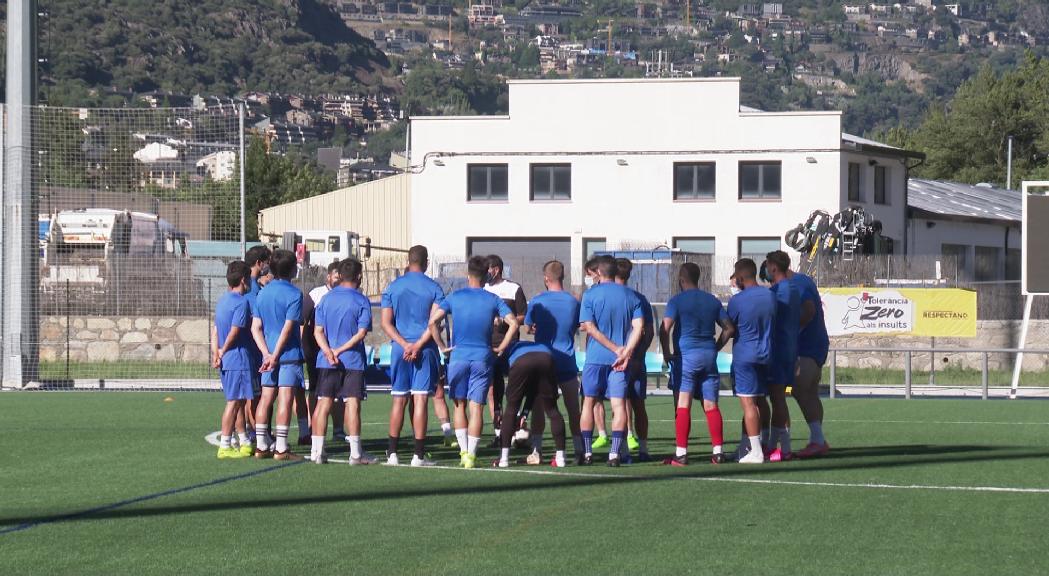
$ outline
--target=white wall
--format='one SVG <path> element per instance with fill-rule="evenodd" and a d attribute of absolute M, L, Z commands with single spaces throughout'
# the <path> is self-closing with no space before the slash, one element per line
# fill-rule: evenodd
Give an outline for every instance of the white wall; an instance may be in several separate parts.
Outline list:
<path fill-rule="evenodd" d="M 883 226 L 882 235 L 894 239 L 894 250 L 896 254 L 903 254 L 905 237 L 907 227 L 906 212 L 906 199 L 907 171 L 904 159 L 894 157 L 851 152 L 842 153 L 841 167 L 840 200 L 842 206 L 860 206 L 877 220 L 881 221 Z M 887 167 L 886 184 L 887 204 L 876 204 L 874 198 L 875 166 L 870 164 L 873 160 L 877 165 Z M 848 194 L 849 163 L 857 163 L 860 167 L 860 201 L 848 201 Z"/>
<path fill-rule="evenodd" d="M 736 257 L 738 237 L 781 237 L 817 208 L 833 213 L 842 207 L 840 112 L 739 113 L 739 79 L 510 81 L 510 115 L 501 117 L 413 117 L 411 128 L 411 162 L 418 167 L 412 183 L 412 242 L 426 244 L 434 255 L 463 257 L 468 237 L 573 237 L 572 284 L 581 283 L 582 238 L 605 237 L 611 247 L 624 240 L 641 240 L 670 245 L 673 237 L 715 237 L 718 259 Z M 782 162 L 782 199 L 770 201 L 738 200 L 738 161 L 777 160 Z M 717 163 L 716 201 L 673 202 L 673 164 L 677 161 L 709 161 Z M 572 164 L 572 200 L 563 202 L 529 202 L 530 162 L 563 162 Z M 467 165 L 473 163 L 506 163 L 509 169 L 509 198 L 507 202 L 467 203 Z"/>

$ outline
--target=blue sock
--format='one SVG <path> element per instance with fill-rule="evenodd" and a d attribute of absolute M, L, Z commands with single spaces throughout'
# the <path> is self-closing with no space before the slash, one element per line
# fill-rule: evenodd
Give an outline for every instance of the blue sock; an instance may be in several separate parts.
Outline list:
<path fill-rule="evenodd" d="M 583 454 L 592 454 L 593 430 L 582 430 L 581 433 L 582 438 L 584 447 Z"/>
<path fill-rule="evenodd" d="M 612 431 L 612 444 L 610 454 L 620 455 L 621 450 L 625 437 L 625 431 Z"/>

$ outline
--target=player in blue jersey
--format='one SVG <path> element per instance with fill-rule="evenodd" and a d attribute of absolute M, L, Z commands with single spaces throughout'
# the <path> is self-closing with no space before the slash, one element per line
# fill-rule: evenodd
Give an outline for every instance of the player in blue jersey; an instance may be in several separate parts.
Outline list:
<path fill-rule="evenodd" d="M 426 246 L 416 245 L 408 250 L 408 271 L 388 286 L 381 298 L 382 315 L 381 322 L 383 330 L 391 340 L 391 373 L 393 402 L 391 410 L 386 464 L 395 465 L 399 463 L 397 451 L 409 395 L 420 400 L 416 405 L 422 408 L 413 410 L 411 418 L 415 441 L 412 466 L 432 466 L 436 464 L 425 457 L 425 443 L 428 413 L 426 400 L 438 384 L 439 352 L 431 337 L 427 322 L 444 298 L 441 286 L 425 275 L 429 262 Z"/>
<path fill-rule="evenodd" d="M 488 270 L 487 259 L 475 255 L 467 262 L 468 287 L 449 294 L 431 316 L 429 323 L 431 335 L 442 352 L 452 351 L 447 370 L 449 393 L 455 404 L 454 426 L 461 452 L 460 466 L 471 468 L 475 467 L 477 450 L 483 430 L 483 414 L 491 382 L 491 372 L 496 358 L 506 352 L 519 328 L 516 316 L 500 297 L 483 289 Z M 502 319 L 507 325 L 502 341 L 492 350 L 492 336 L 496 319 Z M 451 317 L 452 347 L 446 346 L 438 328 L 447 316 Z M 512 420 L 517 414 L 510 414 Z"/>
<path fill-rule="evenodd" d="M 647 298 L 639 291 L 631 289 L 639 300 L 642 309 L 643 329 L 641 340 L 634 353 L 628 369 L 628 381 L 627 396 L 628 432 L 626 448 L 638 451 L 638 460 L 642 462 L 651 461 L 647 446 L 649 421 L 645 402 L 647 398 L 647 386 L 646 353 L 655 337 L 653 308 Z M 617 271 L 615 282 L 625 286 L 630 278 L 633 266 L 631 260 L 624 258 L 616 258 Z M 629 453 L 625 451 L 622 456 L 629 456 Z"/>
<path fill-rule="evenodd" d="M 592 449 L 599 449 L 609 446 L 610 442 L 608 438 L 606 426 L 606 412 L 604 404 L 604 398 L 599 398 L 594 403 L 593 410 L 593 414 L 595 429 L 597 436 L 592 443 Z M 584 286 L 587 290 L 600 283 L 600 279 L 597 268 L 600 257 L 595 256 L 586 261 L 585 268 Z"/>
<path fill-rule="evenodd" d="M 765 263 L 766 273 L 772 283 L 771 289 L 776 296 L 777 307 L 772 349 L 772 360 L 769 371 L 769 397 L 771 401 L 770 434 L 768 444 L 768 459 L 773 462 L 790 460 L 794 457 L 791 449 L 789 425 L 789 410 L 786 397 L 787 389 L 793 386 L 798 354 L 797 350 L 798 338 L 801 327 L 801 296 L 797 283 L 789 280 L 788 275 L 790 260 L 785 252 L 777 250 L 767 254 Z"/>
<path fill-rule="evenodd" d="M 744 428 L 750 451 L 738 459 L 741 464 L 760 464 L 764 462 L 764 454 L 761 441 L 761 421 L 758 405 L 759 401 L 763 402 L 767 391 L 768 379 L 767 372 L 772 356 L 773 329 L 777 310 L 775 295 L 768 289 L 757 284 L 757 267 L 753 260 L 744 257 L 735 264 L 732 280 L 739 291 L 729 301 L 727 315 L 737 330 L 733 347 L 733 362 L 732 369 L 736 394 L 740 399 L 743 414 Z M 741 453 L 746 451 L 747 446 L 741 446 Z"/>
<path fill-rule="evenodd" d="M 246 251 L 245 256 L 245 262 L 250 268 L 249 290 L 245 294 L 249 301 L 249 305 L 254 309 L 256 297 L 265 283 L 272 279 L 269 269 L 269 263 L 272 253 L 270 249 L 263 245 L 256 245 Z M 255 440 L 255 416 L 261 391 L 259 387 L 254 398 L 245 406 L 244 417 L 246 428 L 250 439 Z M 262 362 L 262 356 L 252 340 L 252 347 L 251 356 L 256 373 Z M 268 441 L 273 444 L 272 436 Z"/>
<path fill-rule="evenodd" d="M 615 258 L 603 256 L 598 259 L 597 267 L 600 283 L 585 292 L 581 303 L 580 324 L 588 335 L 587 357 L 583 372 L 583 389 L 584 399 L 581 418 L 581 432 L 584 444 L 584 464 L 592 464 L 592 445 L 594 420 L 593 407 L 601 398 L 609 397 L 613 409 L 612 444 L 608 462 L 609 466 L 619 466 L 622 444 L 625 440 L 627 425 L 626 403 L 627 385 L 627 371 L 631 359 L 641 340 L 643 329 L 643 315 L 640 301 L 631 289 L 614 283 L 617 270 Z"/>
<path fill-rule="evenodd" d="M 717 364 L 717 354 L 735 333 L 735 329 L 720 301 L 710 293 L 698 288 L 700 269 L 695 263 L 685 263 L 679 268 L 678 281 L 681 291 L 668 301 L 659 334 L 662 348 L 671 366 L 671 386 L 675 394 L 675 417 L 676 451 L 674 456 L 663 461 L 667 465 L 682 466 L 688 463 L 687 447 L 691 426 L 691 413 L 692 399 L 697 394 L 701 397 L 713 451 L 710 462 L 717 464 L 724 462 L 723 445 L 723 419 L 719 409 L 720 377 Z M 714 338 L 720 326 L 720 333 Z"/>
<path fill-rule="evenodd" d="M 823 407 L 819 395 L 819 385 L 823 366 L 828 356 L 829 342 L 824 316 L 822 300 L 814 282 L 809 276 L 787 269 L 786 277 L 798 286 L 802 302 L 800 318 L 801 328 L 798 339 L 798 359 L 792 395 L 795 399 L 810 429 L 810 439 L 805 448 L 795 454 L 798 458 L 807 458 L 825 455 L 829 448 L 822 431 Z"/>
<path fill-rule="evenodd" d="M 250 268 L 242 261 L 233 261 L 228 266 L 226 275 L 229 291 L 220 298 L 216 307 L 211 339 L 212 355 L 212 366 L 220 371 L 221 384 L 227 402 L 221 420 L 220 447 L 217 454 L 219 459 L 251 457 L 253 450 L 251 442 L 246 433 L 243 416 L 245 406 L 254 397 L 258 382 L 258 373 L 252 360 L 251 314 L 249 301 L 245 295 L 250 288 Z M 235 428 L 239 446 L 233 447 L 233 434 Z"/>
<path fill-rule="evenodd" d="M 316 325 L 314 332 L 319 351 L 316 361 L 319 374 L 317 406 L 314 415 L 311 458 L 316 463 L 325 463 L 324 445 L 328 415 L 336 398 L 344 402 L 344 422 L 348 433 L 351 465 L 372 464 L 376 459 L 361 450 L 361 430 L 360 413 L 361 403 L 366 397 L 364 373 L 367 363 L 364 340 L 372 325 L 371 305 L 369 299 L 359 291 L 363 266 L 356 258 L 348 258 L 338 263 L 338 275 L 340 282 L 325 295 L 316 309 Z"/>
<path fill-rule="evenodd" d="M 525 319 L 525 324 L 537 343 L 544 344 L 550 349 L 556 370 L 557 381 L 567 412 L 577 461 L 581 461 L 583 454 L 583 445 L 579 427 L 580 415 L 578 369 L 575 356 L 575 340 L 578 329 L 580 302 L 563 288 L 564 266 L 560 261 L 553 260 L 546 263 L 543 268 L 543 282 L 547 290 L 535 296 L 529 303 Z M 525 461 L 530 464 L 540 464 L 543 429 L 545 425 L 544 413 L 540 410 L 534 413 L 531 432 L 533 452 Z"/>
<path fill-rule="evenodd" d="M 506 409 L 503 413 L 504 422 L 501 427 L 501 449 L 500 458 L 494 462 L 495 466 L 504 468 L 509 466 L 509 455 L 516 415 L 523 399 L 527 396 L 532 398 L 537 406 L 537 413 L 543 413 L 550 421 L 555 443 L 555 456 L 551 461 L 552 467 L 565 467 L 565 429 L 563 417 L 557 408 L 556 399 L 559 376 L 555 360 L 548 345 L 537 342 L 527 342 L 521 341 L 514 344 L 507 354 L 509 366 L 508 381 L 506 389 Z"/>
<path fill-rule="evenodd" d="M 271 267 L 274 277 L 258 295 L 253 313 L 252 333 L 263 358 L 261 367 L 263 391 L 256 415 L 257 443 L 255 457 L 260 458 L 272 457 L 278 460 L 300 460 L 304 459 L 289 450 L 287 441 L 294 391 L 302 388 L 304 379 L 302 361 L 300 325 L 302 318 L 302 305 L 303 295 L 300 289 L 291 283 L 297 269 L 296 254 L 286 250 L 276 250 L 271 259 Z M 274 447 L 263 442 L 268 430 L 270 409 L 276 397 L 277 406 L 276 417 L 276 441 Z"/>

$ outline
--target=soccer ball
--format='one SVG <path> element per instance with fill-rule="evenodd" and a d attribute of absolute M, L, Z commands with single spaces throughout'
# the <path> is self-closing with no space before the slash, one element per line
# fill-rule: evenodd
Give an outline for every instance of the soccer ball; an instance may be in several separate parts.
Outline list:
<path fill-rule="evenodd" d="M 513 440 L 513 446 L 520 449 L 529 447 L 529 441 L 530 435 L 528 429 L 519 429 L 514 435 Z"/>

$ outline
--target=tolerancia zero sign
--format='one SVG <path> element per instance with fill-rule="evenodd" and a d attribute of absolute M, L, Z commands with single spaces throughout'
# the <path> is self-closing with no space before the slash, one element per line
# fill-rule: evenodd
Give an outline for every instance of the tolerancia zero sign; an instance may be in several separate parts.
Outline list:
<path fill-rule="evenodd" d="M 944 337 L 976 337 L 976 292 L 957 289 L 888 289 L 834 288 L 822 290 L 826 326 L 830 336 L 844 336 L 858 334 L 875 334 Z"/>

